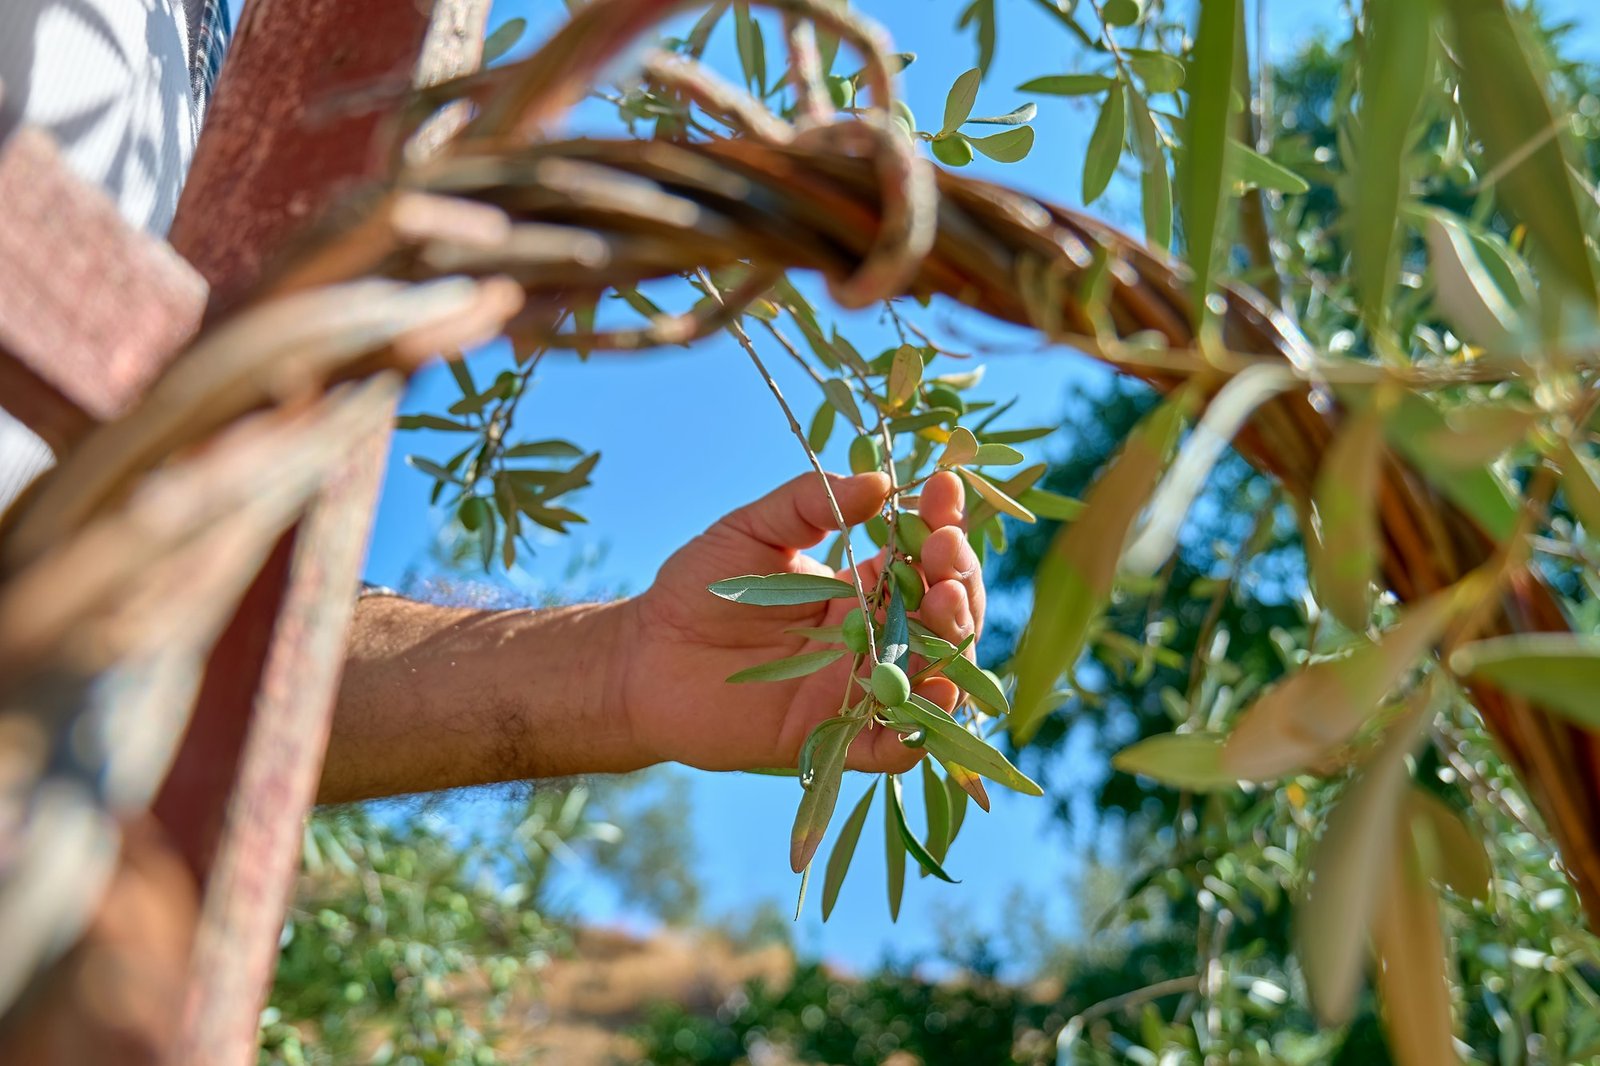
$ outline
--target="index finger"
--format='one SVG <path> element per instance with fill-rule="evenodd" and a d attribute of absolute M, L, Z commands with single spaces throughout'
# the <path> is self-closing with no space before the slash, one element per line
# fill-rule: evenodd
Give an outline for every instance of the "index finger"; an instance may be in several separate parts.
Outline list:
<path fill-rule="evenodd" d="M 933 474 L 924 485 L 920 494 L 919 513 L 931 531 L 948 526 L 964 527 L 964 510 L 965 488 L 959 476 L 952 471 L 944 470 Z"/>

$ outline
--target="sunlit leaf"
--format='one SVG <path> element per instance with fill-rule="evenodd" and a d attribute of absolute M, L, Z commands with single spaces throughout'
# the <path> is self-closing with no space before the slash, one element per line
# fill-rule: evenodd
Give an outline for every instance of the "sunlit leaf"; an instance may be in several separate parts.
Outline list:
<path fill-rule="evenodd" d="M 1348 743 L 1377 710 L 1384 697 L 1418 664 L 1465 602 L 1482 591 L 1484 584 L 1470 579 L 1407 607 L 1398 622 L 1375 642 L 1362 644 L 1346 655 L 1308 665 L 1267 690 L 1238 720 L 1223 749 L 1223 767 L 1243 780 L 1260 781 L 1271 780 L 1299 770 Z"/>
<path fill-rule="evenodd" d="M 1407 834 L 1395 834 L 1387 862 L 1380 860 L 1383 885 L 1378 894 L 1372 932 L 1377 961 L 1377 984 L 1383 1007 L 1382 1014 L 1388 1047 L 1397 1066 L 1447 1066 L 1461 1062 L 1454 1045 L 1448 955 L 1438 900 Z"/>
<path fill-rule="evenodd" d="M 1515 528 L 1519 509 L 1515 497 L 1503 480 L 1488 466 L 1466 467 L 1436 463 L 1418 441 L 1449 429 L 1444 415 L 1425 398 L 1409 390 L 1400 393 L 1398 403 L 1385 411 L 1384 428 L 1389 445 L 1413 462 L 1432 484 L 1482 526 L 1496 541 L 1503 541 L 1511 536 Z"/>
<path fill-rule="evenodd" d="M 1120 451 L 1087 492 L 1082 516 L 1058 532 L 1036 571 L 1034 605 L 1013 664 L 1017 680 L 1010 723 L 1012 738 L 1019 744 L 1027 742 L 1042 721 L 1059 678 L 1078 660 L 1090 627 L 1108 602 L 1129 530 L 1157 484 L 1179 435 L 1190 400 L 1188 392 L 1180 392 L 1148 415 L 1129 434 Z"/>
<path fill-rule="evenodd" d="M 1342 1025 L 1352 1017 L 1358 998 L 1367 939 L 1399 832 L 1400 808 L 1410 776 L 1406 761 L 1430 718 L 1432 692 L 1423 691 L 1414 699 L 1412 707 L 1390 727 L 1378 749 L 1345 790 L 1329 818 L 1326 831 L 1314 847 L 1304 898 L 1295 913 L 1296 949 L 1304 971 L 1313 1011 L 1324 1026 Z"/>
<path fill-rule="evenodd" d="M 829 403 L 824 403 L 818 406 L 807 433 L 807 443 L 814 452 L 822 452 L 832 434 L 836 418 L 835 408 Z"/>
<path fill-rule="evenodd" d="M 896 775 L 888 774 L 886 778 L 885 831 L 886 865 L 886 883 L 891 921 L 897 921 L 903 896 L 905 877 L 905 845 L 895 814 L 898 805 L 894 800 L 898 786 Z"/>
<path fill-rule="evenodd" d="M 1387 321 L 1399 259 L 1400 209 L 1410 178 L 1408 160 L 1425 88 L 1431 81 L 1434 0 L 1416 0 L 1404 3 L 1365 3 L 1361 56 L 1356 152 L 1360 170 L 1350 179 L 1350 241 L 1355 280 L 1366 321 L 1379 325 Z"/>
<path fill-rule="evenodd" d="M 1092 204 L 1104 192 L 1116 170 L 1124 147 L 1126 128 L 1126 103 L 1123 86 L 1119 83 L 1111 88 L 1102 106 L 1086 150 L 1082 181 L 1082 201 L 1086 206 Z"/>
<path fill-rule="evenodd" d="M 1381 557 L 1380 529 L 1377 508 L 1383 446 L 1381 416 L 1375 404 L 1351 414 L 1327 451 L 1318 470 L 1313 496 L 1320 524 L 1320 537 L 1308 543 L 1308 560 L 1317 597 L 1346 628 L 1358 633 L 1365 632 L 1371 615 L 1373 583 Z"/>
<path fill-rule="evenodd" d="M 1204 414 L 1152 496 L 1148 510 L 1149 517 L 1128 547 L 1122 565 L 1133 574 L 1152 574 L 1163 565 L 1174 550 L 1181 525 L 1217 463 L 1245 423 L 1259 406 L 1278 394 L 1299 384 L 1299 378 L 1288 367 L 1257 363 L 1232 378 L 1211 401 Z"/>
<path fill-rule="evenodd" d="M 1572 633 L 1528 633 L 1489 638 L 1464 645 L 1451 655 L 1449 666 L 1460 677 L 1488 683 L 1591 728 L 1600 728 L 1600 636 Z"/>
<path fill-rule="evenodd" d="M 1257 187 L 1294 195 L 1304 194 L 1309 191 L 1310 185 L 1304 178 L 1273 160 L 1234 140 L 1228 147 L 1228 158 L 1226 172 L 1229 180 L 1246 188 Z"/>
<path fill-rule="evenodd" d="M 1461 815 L 1432 792 L 1414 785 L 1406 797 L 1406 810 L 1422 866 L 1431 876 L 1462 897 L 1485 903 L 1489 902 L 1493 873 L 1493 868 L 1481 834 L 1468 826 Z"/>
<path fill-rule="evenodd" d="M 1015 465 L 1025 460 L 1022 453 L 1009 445 L 991 442 L 979 445 L 970 461 L 971 465 L 981 466 L 990 465 Z"/>
<path fill-rule="evenodd" d="M 964 427 L 957 426 L 951 433 L 945 448 L 938 459 L 938 466 L 961 466 L 973 461 L 978 452 L 979 444 L 971 432 Z"/>
<path fill-rule="evenodd" d="M 763 682 L 785 680 L 806 676 L 822 669 L 841 658 L 845 654 L 843 649 L 830 649 L 798 654 L 740 670 L 726 679 L 728 683 Z"/>
<path fill-rule="evenodd" d="M 1464 222 L 1442 211 L 1430 210 L 1425 213 L 1424 234 L 1433 271 L 1435 300 L 1447 321 L 1466 341 L 1482 346 L 1502 345 L 1512 338 L 1519 326 L 1519 313 L 1479 254 L 1479 249 Z"/>
<path fill-rule="evenodd" d="M 1034 78 L 1018 86 L 1018 91 L 1051 95 L 1076 96 L 1098 94 L 1117 84 L 1116 79 L 1103 74 L 1064 74 Z"/>
<path fill-rule="evenodd" d="M 858 429 L 865 429 L 865 424 L 850 388 L 844 381 L 836 378 L 830 378 L 823 382 L 822 389 L 829 403 Z"/>
<path fill-rule="evenodd" d="M 1196 308 L 1202 308 L 1212 282 L 1212 266 L 1218 249 L 1229 149 L 1230 104 L 1241 12 L 1240 0 L 1209 0 L 1199 4 L 1193 48 L 1186 85 L 1189 97 L 1183 140 L 1188 149 L 1180 182 L 1184 227 L 1187 234 Z"/>
<path fill-rule="evenodd" d="M 1182 61 L 1176 57 L 1162 52 L 1142 49 L 1129 49 L 1124 52 L 1132 69 L 1143 83 L 1146 91 L 1153 94 L 1174 92 L 1184 84 L 1186 72 Z"/>
<path fill-rule="evenodd" d="M 1555 113 L 1544 91 L 1545 72 L 1537 69 L 1533 51 L 1503 0 L 1445 0 L 1444 6 L 1461 70 L 1460 97 L 1474 135 L 1483 142 L 1487 169 L 1499 173 L 1496 194 L 1533 232 L 1552 271 L 1584 302 L 1593 302 L 1597 281 L 1584 234 L 1588 232 L 1569 170 L 1572 155 L 1562 131 L 1565 119 Z"/>
<path fill-rule="evenodd" d="M 985 786 L 981 777 L 967 767 L 948 759 L 940 758 L 939 761 L 944 768 L 952 785 L 976 802 L 983 811 L 988 812 L 990 808 L 990 800 Z"/>
<path fill-rule="evenodd" d="M 825 874 L 822 903 L 823 920 L 827 921 L 835 905 L 850 865 L 877 786 L 876 778 L 860 799 L 843 825 L 830 855 Z"/>
<path fill-rule="evenodd" d="M 1034 145 L 1035 133 L 1031 126 L 1023 126 L 985 137 L 968 137 L 967 139 L 972 148 L 997 162 L 1008 163 L 1019 162 L 1027 156 Z"/>
<path fill-rule="evenodd" d="M 791 835 L 791 866 L 796 874 L 807 868 L 821 843 L 836 804 L 849 746 L 865 725 L 866 719 L 858 717 L 845 726 L 830 728 L 815 748 L 812 761 L 812 778 L 800 801 Z"/>
<path fill-rule="evenodd" d="M 1037 796 L 1043 794 L 1040 787 L 1014 766 L 1002 753 L 968 731 L 941 708 L 920 696 L 913 694 L 908 702 L 892 710 L 893 714 L 905 723 L 922 727 L 926 732 L 926 746 L 931 753 L 943 761 L 955 762 L 1002 785 L 1024 794 Z"/>
<path fill-rule="evenodd" d="M 957 471 L 979 496 L 997 511 L 1027 523 L 1037 522 L 1036 516 L 988 478 L 966 467 L 960 467 Z"/>
<path fill-rule="evenodd" d="M 1159 132 L 1144 96 L 1130 89 L 1129 96 L 1132 115 L 1133 139 L 1141 166 L 1141 203 L 1146 239 L 1150 244 L 1163 249 L 1170 248 L 1172 233 L 1172 192 L 1167 160 Z"/>
<path fill-rule="evenodd" d="M 1214 734 L 1196 733 L 1165 733 L 1149 737 L 1121 750 L 1112 759 L 1112 766 L 1119 771 L 1148 777 L 1172 788 L 1199 792 L 1226 791 L 1238 788 L 1238 779 L 1224 769 L 1221 763 L 1223 738 Z"/>
<path fill-rule="evenodd" d="M 969 118 L 974 105 L 982 75 L 981 68 L 975 67 L 958 76 L 948 92 L 945 105 L 943 123 L 938 133 L 944 135 L 952 133 Z"/>
<path fill-rule="evenodd" d="M 1018 501 L 1040 517 L 1058 521 L 1071 521 L 1081 516 L 1085 507 L 1083 502 L 1048 490 L 1031 488 L 1024 491 L 1017 497 Z"/>
<path fill-rule="evenodd" d="M 923 361 L 919 348 L 907 344 L 895 349 L 887 383 L 887 397 L 892 408 L 900 408 L 915 395 L 921 380 Z"/>
<path fill-rule="evenodd" d="M 951 799 L 944 782 L 933 768 L 934 759 L 924 759 L 921 763 L 921 774 L 924 797 L 924 808 L 927 827 L 927 848 L 930 855 L 938 862 L 942 864 L 953 839 Z"/>
<path fill-rule="evenodd" d="M 744 575 L 719 581 L 708 586 L 708 590 L 720 597 L 737 602 L 763 606 L 805 604 L 840 598 L 854 598 L 856 594 L 854 586 L 848 582 L 820 575 L 782 573 L 769 575 Z"/>
<path fill-rule="evenodd" d="M 905 849 L 917 862 L 921 868 L 936 877 L 949 883 L 958 883 L 944 871 L 942 867 L 912 831 L 905 818 L 901 793 L 901 783 L 899 777 L 891 774 L 887 776 L 888 784 L 886 791 L 890 817 Z"/>
<path fill-rule="evenodd" d="M 1561 485 L 1567 504 L 1577 516 L 1590 536 L 1600 536 L 1600 472 L 1571 445 L 1570 441 L 1563 440 L 1558 448 L 1557 455 L 1562 474 Z"/>
<path fill-rule="evenodd" d="M 981 117 L 968 117 L 967 122 L 971 124 L 986 124 L 995 125 L 1018 126 L 1031 121 L 1037 116 L 1037 105 L 1030 102 L 1021 105 L 1012 111 L 1002 115 Z M 973 138 L 975 143 L 984 138 Z M 1031 146 L 1032 140 L 1031 134 L 1028 140 Z"/>
<path fill-rule="evenodd" d="M 1428 455 L 1431 463 L 1440 468 L 1477 467 L 1492 463 L 1507 451 L 1525 440 L 1540 420 L 1542 414 L 1537 408 L 1513 403 L 1482 402 L 1465 405 L 1445 411 L 1444 426 L 1416 440 L 1415 449 Z"/>

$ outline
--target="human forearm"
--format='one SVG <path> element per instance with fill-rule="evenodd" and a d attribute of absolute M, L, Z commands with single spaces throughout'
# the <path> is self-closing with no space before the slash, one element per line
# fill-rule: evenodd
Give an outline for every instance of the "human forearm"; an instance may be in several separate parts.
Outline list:
<path fill-rule="evenodd" d="M 637 750 L 622 703 L 618 658 L 628 609 L 625 602 L 527 611 L 490 611 L 432 606 L 390 596 L 368 596 L 358 604 L 317 801 L 331 803 L 520 779 L 635 769 L 652 761 Z"/>

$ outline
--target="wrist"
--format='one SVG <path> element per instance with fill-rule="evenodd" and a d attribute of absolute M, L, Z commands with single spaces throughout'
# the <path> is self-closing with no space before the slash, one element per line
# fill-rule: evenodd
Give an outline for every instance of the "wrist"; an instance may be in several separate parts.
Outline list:
<path fill-rule="evenodd" d="M 525 711 L 529 725 L 529 766 L 526 776 L 538 778 L 591 773 L 625 773 L 657 762 L 640 739 L 629 703 L 628 654 L 636 627 L 631 599 L 529 612 L 526 618 L 527 631 L 519 634 L 519 659 L 527 666 Z"/>

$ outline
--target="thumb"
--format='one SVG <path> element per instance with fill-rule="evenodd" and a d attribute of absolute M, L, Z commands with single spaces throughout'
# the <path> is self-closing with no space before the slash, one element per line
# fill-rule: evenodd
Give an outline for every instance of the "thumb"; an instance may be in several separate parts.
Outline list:
<path fill-rule="evenodd" d="M 801 549 L 811 547 L 838 524 L 822 481 L 814 472 L 793 479 L 762 498 L 733 512 L 723 522 L 733 529 L 775 549 Z M 875 471 L 851 476 L 828 474 L 828 484 L 845 522 L 852 525 L 867 520 L 880 510 L 888 495 L 890 483 L 885 473 Z"/>

